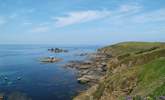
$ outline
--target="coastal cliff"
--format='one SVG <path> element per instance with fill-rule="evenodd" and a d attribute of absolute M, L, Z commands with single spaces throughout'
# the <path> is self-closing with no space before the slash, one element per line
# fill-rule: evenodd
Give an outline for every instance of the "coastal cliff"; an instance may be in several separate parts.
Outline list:
<path fill-rule="evenodd" d="M 74 100 L 126 100 L 124 99 L 133 100 L 131 99 L 138 100 L 142 100 L 147 97 L 147 100 L 154 100 L 157 98 L 161 100 L 164 100 L 162 96 L 165 96 L 165 43 L 152 42 L 122 42 L 124 43 L 120 43 L 105 47 L 98 50 L 98 53 L 103 54 L 109 54 L 111 55 L 106 62 L 107 68 L 105 75 L 101 77 L 97 83 L 89 88 L 89 89 L 81 93 L 74 98 Z"/>

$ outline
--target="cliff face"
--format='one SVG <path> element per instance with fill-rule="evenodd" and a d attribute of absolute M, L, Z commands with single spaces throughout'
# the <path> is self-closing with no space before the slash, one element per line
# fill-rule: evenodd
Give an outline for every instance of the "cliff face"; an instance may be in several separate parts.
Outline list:
<path fill-rule="evenodd" d="M 163 43 L 157 43 L 135 42 L 124 42 L 126 43 L 121 43 L 99 49 L 98 52 L 101 52 L 107 54 L 111 54 L 113 58 L 109 58 L 108 65 L 108 71 L 107 71 L 105 76 L 101 79 L 99 83 L 94 86 L 93 86 L 88 90 L 74 98 L 76 100 L 124 100 L 128 96 L 134 97 L 134 98 L 139 100 L 140 96 L 151 98 L 152 98 L 165 95 L 165 44 Z"/>

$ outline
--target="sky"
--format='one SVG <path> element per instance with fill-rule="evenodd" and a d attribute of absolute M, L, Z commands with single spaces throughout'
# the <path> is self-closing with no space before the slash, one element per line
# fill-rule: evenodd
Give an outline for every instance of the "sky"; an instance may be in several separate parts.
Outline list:
<path fill-rule="evenodd" d="M 108 44 L 126 41 L 146 41 L 159 42 L 157 41 L 165 42 L 165 0 L 0 0 L 0 44 Z"/>

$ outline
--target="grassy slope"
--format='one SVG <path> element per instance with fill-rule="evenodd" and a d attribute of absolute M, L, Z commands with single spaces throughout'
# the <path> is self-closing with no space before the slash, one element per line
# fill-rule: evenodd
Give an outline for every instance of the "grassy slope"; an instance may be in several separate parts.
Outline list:
<path fill-rule="evenodd" d="M 159 58 L 148 63 L 142 66 L 138 66 L 139 68 L 138 78 L 138 82 L 137 87 L 133 90 L 132 94 L 145 96 L 146 95 L 158 96 L 165 95 L 165 58 L 163 57 L 164 58 Z M 164 87 L 164 91 L 163 89 Z"/>
<path fill-rule="evenodd" d="M 121 43 L 120 43 L 109 46 L 102 48 L 100 50 L 105 52 L 108 53 L 112 54 L 113 56 L 117 56 L 129 53 L 137 53 L 141 51 L 144 51 L 148 49 L 156 47 L 161 47 L 159 48 L 165 47 L 165 43 L 153 42 L 123 42 Z"/>
<path fill-rule="evenodd" d="M 96 88 L 92 89 L 92 88 L 88 90 L 89 91 L 78 96 L 78 100 L 99 100 L 97 99 L 105 100 L 109 100 L 110 97 L 112 99 L 110 100 L 115 100 L 120 99 L 128 95 L 137 96 L 135 95 L 148 96 L 152 96 L 150 97 L 165 95 L 165 44 L 156 42 L 152 43 L 144 42 L 123 42 L 125 43 L 121 43 L 110 46 L 100 49 L 100 51 L 105 53 L 112 54 L 113 58 L 112 60 L 109 61 L 109 70 L 106 75 L 104 79 L 100 81 L 100 83 Z M 86 99 L 81 99 L 84 97 Z M 114 60 L 113 59 L 118 59 L 116 60 L 118 61 Z"/>
<path fill-rule="evenodd" d="M 110 89 L 113 87 L 113 88 L 128 89 L 130 88 L 129 92 L 125 94 L 124 95 L 120 94 L 119 95 L 115 100 L 118 98 L 118 99 L 125 100 L 124 97 L 128 95 L 136 97 L 137 96 L 150 96 L 148 97 L 155 99 L 153 98 L 165 95 L 165 57 L 161 57 L 161 58 L 156 59 L 150 62 L 140 66 L 135 66 L 131 68 L 126 69 L 128 70 L 123 71 L 119 74 L 112 75 L 111 80 L 112 83 L 112 81 L 117 85 L 113 86 L 111 85 L 113 84 L 109 84 L 110 81 L 105 83 L 108 84 L 112 87 L 108 89 Z M 131 86 L 130 84 L 132 83 L 132 86 L 134 85 L 134 87 L 132 87 L 131 88 Z M 136 99 L 134 100 L 138 100 L 140 99 Z M 141 98 L 140 100 L 142 100 Z"/>

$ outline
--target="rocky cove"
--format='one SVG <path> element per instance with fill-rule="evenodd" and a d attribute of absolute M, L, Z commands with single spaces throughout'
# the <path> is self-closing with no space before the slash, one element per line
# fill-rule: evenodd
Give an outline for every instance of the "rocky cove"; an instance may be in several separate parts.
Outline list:
<path fill-rule="evenodd" d="M 78 61 L 68 61 L 70 62 L 66 64 L 63 66 L 73 68 L 77 70 L 77 81 L 81 84 L 85 84 L 92 85 L 98 82 L 102 76 L 104 76 L 107 70 L 107 62 L 109 58 L 110 60 L 111 56 L 111 55 L 104 53 L 96 52 L 98 53 L 93 53 L 86 55 L 88 56 L 88 60 Z M 79 54 L 82 55 L 84 54 Z"/>
<path fill-rule="evenodd" d="M 131 98 L 131 100 L 133 96 L 140 95 L 144 97 L 152 98 L 165 95 L 164 87 L 165 79 L 164 81 L 165 63 L 165 47 L 164 43 L 133 42 L 124 42 L 101 48 L 99 47 L 76 47 L 61 49 L 57 49 L 47 50 L 48 46 L 39 47 L 41 46 L 36 47 L 36 46 L 31 49 L 33 47 L 24 46 L 28 49 L 22 49 L 23 46 L 13 46 L 15 48 L 10 51 L 6 52 L 7 48 L 1 53 L 1 57 L 0 61 L 5 63 L 0 63 L 1 73 L 2 75 L 0 85 L 1 90 L 0 93 L 0 97 L 4 97 L 9 98 L 10 96 L 18 99 L 21 95 L 27 98 L 24 100 L 29 100 L 30 97 L 33 100 L 72 100 L 70 99 L 79 100 L 125 100 L 126 97 Z M 10 61 L 11 62 L 8 66 L 6 61 Z M 2 55 L 6 53 L 9 56 Z M 13 90 L 18 90 L 15 92 L 13 94 Z M 67 49 L 67 52 L 62 51 Z M 12 54 L 18 54 L 15 56 Z M 132 99 L 134 100 L 140 100 L 138 99 Z M 44 58 L 38 60 L 39 58 Z"/>
<path fill-rule="evenodd" d="M 98 50 L 96 54 L 92 60 L 88 62 L 81 64 L 76 67 L 78 70 L 78 81 L 83 83 L 87 83 L 91 84 L 89 88 L 86 90 L 78 94 L 74 99 L 75 100 L 165 100 L 164 95 L 165 97 L 165 79 L 164 75 L 165 71 L 165 43 L 155 42 L 121 42 L 123 43 L 119 43 L 112 45 L 104 47 Z M 91 67 L 86 67 L 89 66 Z"/>
<path fill-rule="evenodd" d="M 70 100 L 76 95 L 78 91 L 81 91 L 86 89 L 86 85 L 80 84 L 77 81 L 77 72 L 75 69 L 63 67 L 67 62 L 74 61 L 83 61 L 87 58 L 84 53 L 90 53 L 95 52 L 95 50 L 99 47 L 95 46 L 67 46 L 45 45 L 16 45 L 2 46 L 1 44 L 0 49 L 0 97 L 5 98 L 5 100 L 13 100 L 9 98 L 15 98 L 14 100 L 30 100 L 44 100 Z M 54 49 L 57 51 L 49 51 L 48 48 L 52 48 L 53 47 L 59 47 L 59 49 Z M 69 52 L 64 52 L 63 50 L 67 51 Z M 83 52 L 83 55 L 79 55 L 82 54 Z"/>
<path fill-rule="evenodd" d="M 75 55 L 78 56 L 86 56 L 87 58 L 83 60 L 74 60 L 70 61 L 64 65 L 62 66 L 67 67 L 74 69 L 76 69 L 77 73 L 77 75 L 76 75 L 78 83 L 82 84 L 86 84 L 90 86 L 98 82 L 102 76 L 104 76 L 107 70 L 107 62 L 111 57 L 111 55 L 109 54 L 103 53 L 97 50 L 94 54 L 94 52 L 90 53 L 85 53 L 87 52 L 83 53 L 85 52 Z M 40 60 L 40 61 L 44 63 L 54 63 L 61 62 L 62 60 L 61 58 L 51 57 L 45 57 Z M 64 50 L 60 48 L 52 48 L 47 50 L 53 53 L 64 53 L 65 51 L 69 52 L 67 51 L 69 50 Z"/>
<path fill-rule="evenodd" d="M 63 65 L 64 67 L 68 67 L 76 70 L 77 74 L 76 73 L 77 82 L 86 86 L 88 88 L 84 90 L 79 93 L 74 99 L 75 100 L 121 100 L 117 97 L 123 96 L 127 96 L 136 86 L 137 82 L 137 78 L 132 76 L 117 76 L 121 73 L 126 74 L 122 72 L 130 68 L 129 67 L 143 64 L 148 62 L 153 59 L 157 58 L 162 57 L 165 55 L 163 54 L 158 54 L 160 53 L 164 53 L 164 45 L 159 44 L 153 45 L 150 46 L 150 43 L 146 45 L 146 48 L 144 48 L 144 44 L 138 43 L 136 44 L 140 44 L 140 48 L 139 46 L 132 47 L 136 43 L 132 42 L 130 47 L 126 48 L 125 49 L 125 44 L 127 47 L 127 43 L 121 43 L 102 48 L 98 48 L 96 52 L 94 53 L 88 53 L 84 52 L 77 55 L 78 56 L 86 56 L 86 59 L 82 60 L 72 60 Z M 113 94 L 108 93 L 111 91 L 106 89 L 108 88 L 107 87 L 113 88 L 116 90 L 112 90 Z M 123 88 L 122 84 L 127 84 Z M 105 97 L 102 93 L 106 92 Z M 117 78 L 119 77 L 123 77 L 124 78 L 119 79 Z M 110 77 L 115 77 L 113 76 L 117 77 L 114 79 Z M 137 54 L 140 57 L 136 58 Z M 120 81 L 122 81 L 125 83 L 120 83 Z M 120 84 L 122 88 L 120 90 Z M 131 78 L 126 78 L 124 77 L 130 77 Z M 145 58 L 148 57 L 150 58 Z M 126 99 L 121 99 L 124 100 Z"/>
<path fill-rule="evenodd" d="M 107 66 L 108 66 L 107 63 L 112 57 L 112 55 L 107 53 L 105 53 L 101 51 L 97 48 L 98 49 L 94 52 L 88 53 L 90 52 L 85 52 L 77 53 L 76 56 L 83 57 L 85 57 L 85 59 L 81 60 L 71 60 L 66 63 L 60 67 L 62 67 L 74 69 L 76 70 L 76 75 L 77 81 L 79 84 L 83 84 L 84 86 L 88 88 L 94 85 L 98 84 L 98 83 L 104 75 L 105 76 L 108 69 Z M 53 57 L 44 57 L 41 61 L 41 62 L 52 63 L 57 63 L 62 61 L 61 58 Z M 60 48 L 56 48 L 54 49 L 48 49 L 49 52 L 58 54 L 62 53 L 66 53 L 61 51 L 67 51 L 69 50 L 64 50 Z M 65 60 L 65 59 L 66 58 L 62 59 Z M 85 88 L 84 92 L 86 90 Z M 68 53 L 70 52 L 66 52 Z"/>

